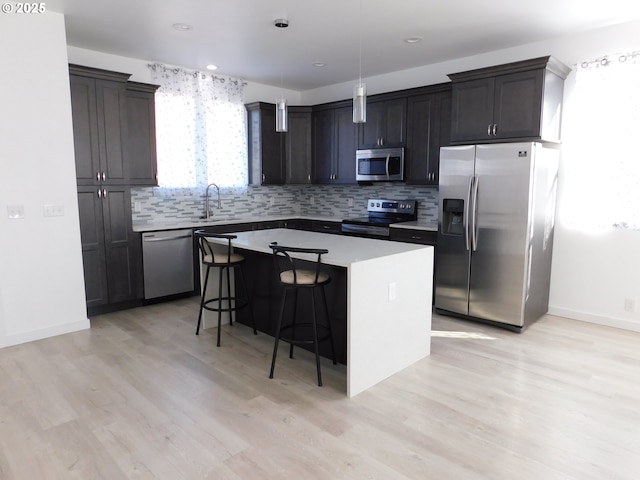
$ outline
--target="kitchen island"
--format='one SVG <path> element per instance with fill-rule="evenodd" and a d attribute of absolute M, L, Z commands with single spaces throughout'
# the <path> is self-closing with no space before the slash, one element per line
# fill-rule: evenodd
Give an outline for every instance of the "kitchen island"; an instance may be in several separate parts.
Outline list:
<path fill-rule="evenodd" d="M 323 256 L 323 263 L 346 270 L 346 332 L 347 396 L 352 397 L 430 354 L 433 254 L 433 247 L 321 233 L 283 229 L 236 232 L 237 237 L 233 242 L 235 248 L 268 255 L 272 254 L 269 244 L 274 241 L 281 245 L 301 247 L 329 249 L 329 253 Z M 249 262 L 246 269 L 251 276 L 251 267 Z M 299 258 L 313 260 L 300 254 Z"/>

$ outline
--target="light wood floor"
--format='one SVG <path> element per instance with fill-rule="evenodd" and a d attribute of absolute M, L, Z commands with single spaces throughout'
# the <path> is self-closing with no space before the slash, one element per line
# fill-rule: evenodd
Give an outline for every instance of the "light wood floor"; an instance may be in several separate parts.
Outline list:
<path fill-rule="evenodd" d="M 324 387 L 316 387 L 313 359 L 304 351 L 293 360 L 280 356 L 273 381 L 267 378 L 272 339 L 262 334 L 255 336 L 244 326 L 223 327 L 222 348 L 215 348 L 215 328 L 194 336 L 197 307 L 194 298 L 99 316 L 91 320 L 92 329 L 0 350 L 0 479 L 258 479 L 599 479 L 640 479 L 640 334 L 548 316 L 520 335 L 487 326 L 435 316 L 431 356 L 350 400 L 345 397 L 345 367 L 323 363 Z"/>

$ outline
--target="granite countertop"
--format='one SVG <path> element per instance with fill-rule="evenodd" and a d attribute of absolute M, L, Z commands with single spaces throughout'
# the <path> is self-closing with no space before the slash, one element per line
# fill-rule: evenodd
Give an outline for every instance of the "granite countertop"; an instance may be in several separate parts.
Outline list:
<path fill-rule="evenodd" d="M 167 219 L 146 221 L 133 223 L 133 232 L 139 232 L 158 231 L 201 227 L 221 225 L 228 225 L 242 223 L 302 219 L 333 222 L 341 222 L 343 217 L 309 215 L 296 215 L 291 215 L 230 216 L 219 217 L 213 216 L 210 220 L 200 219 Z"/>
<path fill-rule="evenodd" d="M 292 215 L 231 216 L 219 217 L 213 216 L 210 220 L 200 219 L 164 219 L 133 223 L 133 232 L 140 232 L 159 231 L 194 228 L 219 225 L 229 225 L 241 223 L 272 221 L 278 221 L 298 219 L 310 220 L 341 223 L 345 217 L 340 217 L 324 215 Z M 437 231 L 437 223 L 433 222 L 419 221 L 395 223 L 389 227 L 417 230 Z"/>

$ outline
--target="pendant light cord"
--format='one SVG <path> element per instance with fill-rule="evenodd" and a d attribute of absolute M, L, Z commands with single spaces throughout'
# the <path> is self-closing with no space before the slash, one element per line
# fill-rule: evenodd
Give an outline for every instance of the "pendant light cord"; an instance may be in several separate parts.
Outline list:
<path fill-rule="evenodd" d="M 362 39 L 363 21 L 362 17 L 363 13 L 363 1 L 365 0 L 360 0 L 359 24 L 359 85 L 362 85 Z"/>

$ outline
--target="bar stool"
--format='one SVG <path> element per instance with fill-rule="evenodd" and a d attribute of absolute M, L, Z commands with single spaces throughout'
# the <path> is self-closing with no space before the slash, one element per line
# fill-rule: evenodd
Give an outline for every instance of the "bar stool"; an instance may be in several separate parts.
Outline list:
<path fill-rule="evenodd" d="M 318 386 L 322 386 L 322 382 L 318 342 L 328 339 L 330 340 L 333 364 L 336 364 L 335 350 L 324 286 L 332 280 L 329 275 L 321 271 L 322 262 L 320 257 L 329 251 L 325 249 L 301 248 L 280 246 L 274 241 L 270 246 L 272 250 L 280 284 L 284 289 L 280 313 L 277 324 L 273 354 L 269 378 L 273 377 L 279 342 L 281 340 L 290 343 L 289 357 L 293 358 L 294 345 L 313 345 L 316 362 Z M 310 294 L 312 315 L 310 322 L 297 322 L 297 313 L 298 290 L 307 290 Z M 291 257 L 289 253 L 317 255 L 314 269 L 299 268 L 298 260 Z M 316 290 L 320 290 L 326 318 L 326 325 L 318 324 L 316 316 L 315 294 Z M 293 291 L 294 297 L 294 309 L 291 324 L 283 325 L 287 295 L 289 291 Z M 291 332 L 290 336 L 282 335 L 287 332 Z M 320 330 L 323 334 L 319 335 Z"/>
<path fill-rule="evenodd" d="M 203 309 L 217 312 L 218 327 L 217 336 L 217 346 L 220 347 L 222 312 L 229 312 L 230 325 L 234 324 L 230 313 L 248 306 L 250 314 L 254 335 L 257 333 L 253 311 L 245 281 L 242 265 L 245 260 L 243 256 L 233 252 L 232 241 L 238 236 L 227 234 L 218 234 L 208 233 L 203 230 L 194 231 L 201 256 L 201 263 L 207 266 L 204 285 L 202 290 L 196 335 L 199 334 L 202 319 Z M 217 297 L 206 300 L 209 272 L 212 267 L 219 268 Z M 239 274 L 245 297 L 239 297 L 231 294 L 230 270 L 232 269 Z M 213 246 L 207 239 L 227 239 L 226 252 L 214 251 Z M 223 295 L 223 274 L 226 270 L 226 296 Z M 222 306 L 226 299 L 227 307 Z"/>

